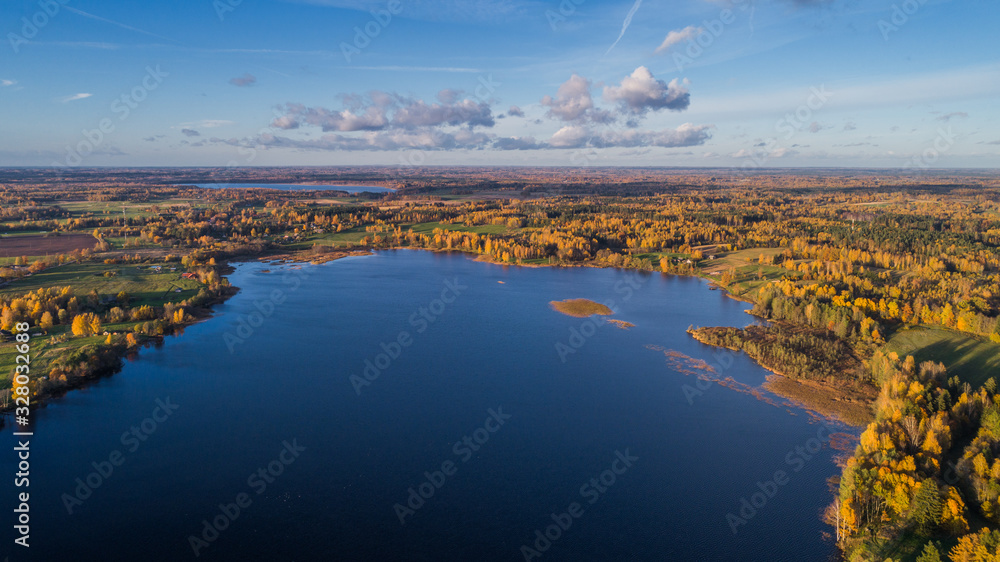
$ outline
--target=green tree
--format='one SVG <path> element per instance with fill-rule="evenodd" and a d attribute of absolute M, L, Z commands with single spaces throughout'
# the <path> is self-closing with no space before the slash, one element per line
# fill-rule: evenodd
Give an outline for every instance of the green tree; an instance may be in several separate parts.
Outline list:
<path fill-rule="evenodd" d="M 941 556 L 939 551 L 933 543 L 927 543 L 925 546 L 923 551 L 916 560 L 916 562 L 942 562 Z"/>
<path fill-rule="evenodd" d="M 939 490 L 936 482 L 933 478 L 929 478 L 921 482 L 921 483 L 914 497 L 911 518 L 917 525 L 919 530 L 924 533 L 928 533 L 940 524 L 941 520 L 941 500 Z"/>

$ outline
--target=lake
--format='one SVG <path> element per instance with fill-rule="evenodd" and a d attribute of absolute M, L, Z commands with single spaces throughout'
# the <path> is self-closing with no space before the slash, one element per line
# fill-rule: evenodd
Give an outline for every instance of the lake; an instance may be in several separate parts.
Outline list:
<path fill-rule="evenodd" d="M 460 254 L 399 250 L 346 258 L 318 266 L 241 264 L 229 279 L 244 290 L 217 308 L 217 314 L 129 360 L 120 373 L 73 392 L 35 412 L 31 453 L 31 555 L 14 548 L 9 510 L 2 552 L 13 560 L 188 560 L 287 560 L 828 560 L 837 553 L 818 514 L 832 498 L 825 480 L 838 472 L 823 432 L 857 430 L 824 424 L 765 391 L 760 397 L 696 378 L 708 362 L 718 378 L 759 387 L 767 373 L 744 356 L 700 345 L 684 332 L 691 325 L 747 325 L 747 305 L 710 290 L 705 280 L 594 268 L 521 268 L 482 263 Z M 630 329 L 556 313 L 549 301 L 581 297 L 608 304 Z M 4 509 L 13 509 L 14 438 L 10 424 L 0 434 L 0 470 L 5 474 Z"/>
<path fill-rule="evenodd" d="M 329 185 L 284 184 L 260 183 L 201 183 L 197 184 L 178 184 L 181 185 L 193 185 L 200 188 L 212 188 L 216 189 L 233 188 L 256 188 L 295 191 L 302 190 L 330 190 L 343 191 L 349 193 L 359 193 L 363 192 L 380 193 L 391 192 L 396 191 L 391 188 L 376 186 Z"/>

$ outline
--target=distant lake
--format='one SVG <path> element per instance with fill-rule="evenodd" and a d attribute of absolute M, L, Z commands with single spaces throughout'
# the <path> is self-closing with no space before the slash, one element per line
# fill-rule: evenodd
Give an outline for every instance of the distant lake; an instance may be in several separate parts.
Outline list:
<path fill-rule="evenodd" d="M 1 504 L 8 522 L 0 533 L 9 560 L 128 560 L 161 561 L 194 560 L 190 539 L 217 522 L 197 560 L 330 560 L 523 561 L 522 547 L 545 547 L 540 560 L 746 561 L 826 560 L 837 554 L 819 514 L 832 499 L 825 480 L 838 472 L 829 445 L 804 454 L 823 426 L 805 412 L 764 391 L 757 397 L 732 387 L 761 385 L 767 373 L 744 356 L 701 345 L 684 332 L 689 325 L 748 325 L 747 305 L 710 290 L 705 280 L 593 268 L 517 268 L 477 262 L 464 255 L 400 250 L 306 266 L 243 264 L 229 277 L 243 291 L 216 309 L 218 314 L 128 361 L 122 371 L 36 410 L 31 450 L 31 551 L 12 547 L 16 440 L 10 424 L 0 432 Z M 562 315 L 549 307 L 550 300 L 586 298 L 616 307 L 614 318 L 634 324 L 629 330 Z M 728 356 L 713 376 L 732 382 L 698 384 L 699 359 L 715 365 Z M 759 505 L 734 534 L 727 514 L 740 515 L 742 497 Z M 69 515 L 64 502 L 89 480 L 98 486 Z M 116 450 L 122 461 L 107 478 L 97 474 Z"/>
<path fill-rule="evenodd" d="M 286 184 L 256 183 L 199 183 L 197 184 L 179 184 L 182 185 L 192 185 L 202 188 L 222 189 L 227 188 L 252 188 L 286 190 L 292 191 L 303 190 L 329 190 L 344 191 L 350 193 L 356 193 L 365 192 L 378 193 L 393 192 L 395 189 L 377 186 L 326 185 Z"/>

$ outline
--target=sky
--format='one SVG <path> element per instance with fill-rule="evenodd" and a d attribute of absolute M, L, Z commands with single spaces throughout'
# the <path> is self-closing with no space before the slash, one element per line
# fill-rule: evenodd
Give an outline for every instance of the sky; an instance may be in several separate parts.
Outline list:
<path fill-rule="evenodd" d="M 4 0 L 0 5 L 0 166 L 49 166 L 502 165 L 584 166 L 976 168 L 1000 168 L 1000 10 L 993 0 L 205 0 L 124 2 L 116 0 Z"/>

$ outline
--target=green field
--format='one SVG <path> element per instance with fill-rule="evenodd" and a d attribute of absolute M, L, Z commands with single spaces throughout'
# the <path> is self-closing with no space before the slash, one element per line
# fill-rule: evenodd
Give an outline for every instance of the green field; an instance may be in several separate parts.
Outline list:
<path fill-rule="evenodd" d="M 106 336 L 78 337 L 72 337 L 68 341 L 51 345 L 50 336 L 67 331 L 67 326 L 56 326 L 49 335 L 34 337 L 29 341 L 31 364 L 30 378 L 33 380 L 48 373 L 51 362 L 58 357 L 69 353 L 74 350 L 90 345 L 103 343 Z M 17 353 L 14 343 L 2 343 L 0 347 L 0 388 L 9 388 L 12 380 Z"/>
<path fill-rule="evenodd" d="M 901 357 L 913 355 L 918 364 L 923 361 L 931 360 L 941 362 L 947 367 L 949 375 L 956 375 L 976 388 L 992 376 L 1000 380 L 1000 345 L 957 332 L 941 328 L 913 327 L 898 331 L 890 339 L 886 346 L 886 351 L 895 352 Z"/>
<path fill-rule="evenodd" d="M 704 277 L 717 281 L 727 272 L 731 270 L 735 271 L 735 279 L 727 286 L 733 295 L 745 295 L 764 284 L 791 274 L 789 270 L 773 265 L 759 265 L 759 258 L 762 254 L 769 257 L 777 256 L 785 250 L 781 248 L 752 248 L 730 252 L 718 252 L 716 259 L 712 260 L 707 257 L 715 252 L 702 250 L 706 258 L 698 262 Z"/>
<path fill-rule="evenodd" d="M 50 268 L 39 273 L 20 279 L 0 288 L 0 295 L 18 297 L 42 287 L 54 287 L 73 286 L 75 295 L 82 298 L 94 289 L 103 296 L 113 296 L 124 290 L 132 297 L 131 306 L 149 305 L 162 306 L 164 302 L 175 302 L 189 298 L 197 294 L 201 287 L 199 281 L 181 278 L 184 268 L 178 263 L 162 264 L 162 270 L 158 273 L 151 270 L 149 264 L 116 264 L 110 265 L 89 263 L 83 264 L 72 263 Z M 118 272 L 114 277 L 104 277 L 105 272 Z M 177 271 L 169 271 L 174 266 Z"/>
<path fill-rule="evenodd" d="M 283 247 L 289 250 L 302 250 L 310 248 L 316 243 L 322 246 L 345 247 L 350 247 L 355 245 L 367 236 L 373 236 L 374 234 L 365 231 L 364 227 L 357 227 L 337 232 L 327 232 L 319 235 L 311 234 L 304 240 L 299 242 L 288 244 L 283 243 Z"/>
<path fill-rule="evenodd" d="M 179 206 L 193 208 L 206 208 L 211 207 L 210 203 L 187 199 L 162 199 L 142 203 L 126 202 L 63 201 L 58 203 L 58 207 L 70 212 L 73 217 L 80 217 L 88 214 L 98 217 L 105 217 L 113 219 L 122 218 L 124 209 L 124 217 L 133 218 L 152 215 L 150 209 L 154 206 L 158 206 L 161 212 L 167 211 L 171 207 Z"/>
<path fill-rule="evenodd" d="M 401 225 L 404 232 L 410 227 L 415 233 L 427 235 L 432 235 L 434 229 L 438 228 L 449 231 L 474 233 L 482 235 L 487 234 L 497 235 L 502 234 L 511 234 L 521 230 L 517 228 L 511 228 L 501 225 L 486 225 L 466 226 L 462 224 L 457 224 L 434 222 L 428 222 L 409 225 Z"/>
<path fill-rule="evenodd" d="M 130 307 L 145 305 L 160 307 L 167 302 L 178 302 L 195 296 L 203 286 L 197 281 L 180 277 L 184 270 L 178 263 L 162 264 L 161 273 L 153 272 L 148 264 L 124 264 L 110 265 L 89 263 L 58 266 L 16 281 L 0 289 L 0 296 L 19 296 L 42 287 L 60 287 L 71 285 L 77 298 L 85 298 L 93 288 L 102 296 L 114 296 L 124 289 L 131 297 Z M 32 378 L 48 373 L 50 361 L 68 352 L 85 346 L 104 342 L 106 336 L 80 337 L 71 337 L 66 342 L 51 344 L 51 337 L 66 333 L 70 328 L 66 324 L 52 327 L 49 334 L 31 339 Z M 16 351 L 14 343 L 0 343 L 0 387 L 7 387 L 15 364 Z M 116 324 L 105 324 L 102 330 L 110 332 L 129 332 L 136 323 L 124 322 Z M 110 271 L 118 273 L 112 277 L 105 277 L 104 273 Z M 170 271 L 170 267 L 177 267 L 176 271 Z"/>
<path fill-rule="evenodd" d="M 785 251 L 783 248 L 753 248 L 729 252 L 719 252 L 703 250 L 704 255 L 716 254 L 718 259 L 712 260 L 705 260 L 701 262 L 703 269 L 709 271 L 721 271 L 733 267 L 738 268 L 749 266 L 754 266 L 754 271 L 759 263 L 759 258 L 762 254 L 769 257 L 773 257 L 778 255 Z"/>

